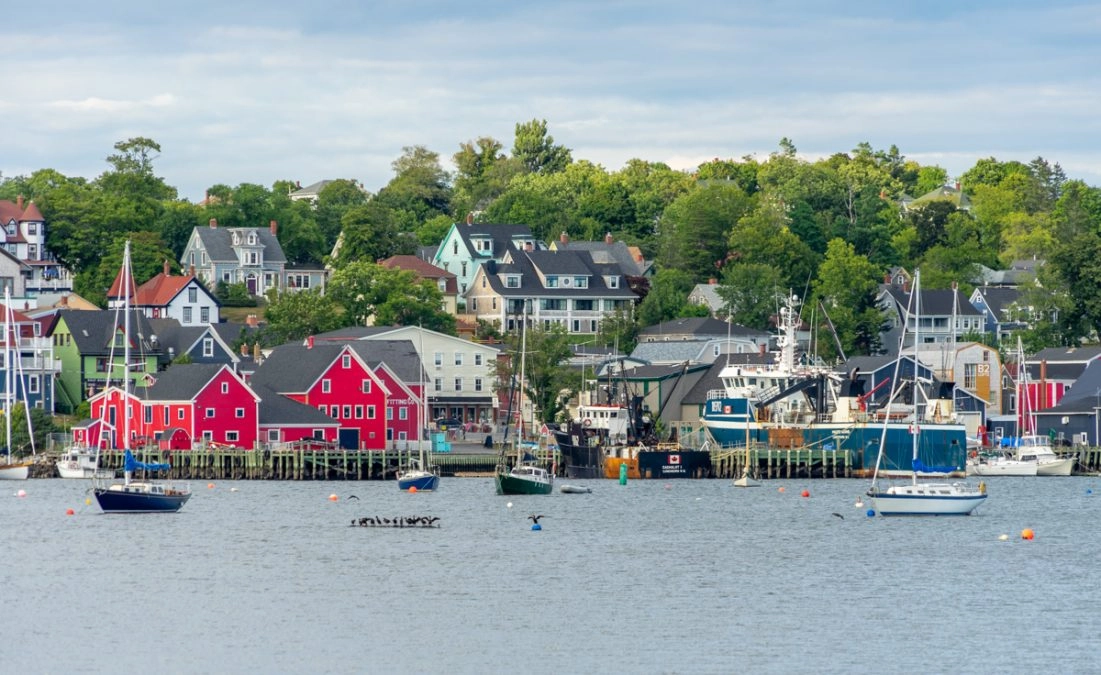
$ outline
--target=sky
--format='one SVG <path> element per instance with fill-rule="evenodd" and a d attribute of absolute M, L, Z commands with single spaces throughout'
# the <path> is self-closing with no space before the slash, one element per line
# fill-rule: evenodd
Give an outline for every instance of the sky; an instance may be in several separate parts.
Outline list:
<path fill-rule="evenodd" d="M 184 198 L 198 202 L 208 186 L 350 178 L 374 193 L 393 177 L 392 163 L 406 146 L 422 145 L 439 154 L 445 170 L 461 143 L 490 135 L 510 150 L 516 123 L 542 118 L 555 142 L 612 172 L 634 157 L 687 170 L 714 158 L 768 157 L 787 136 L 807 161 L 851 150 L 863 141 L 884 150 L 895 144 L 905 157 L 958 176 L 984 157 L 1027 162 L 1038 156 L 1061 165 L 1068 177 L 1101 187 L 1101 4 L 1001 0 L 900 2 L 780 0 L 673 3 L 642 0 L 567 2 L 420 1 L 212 2 L 162 3 L 110 0 L 93 3 L 45 0 L 8 7 L 0 31 L 0 176 L 11 177 L 47 168 L 91 179 L 105 171 L 115 143 L 141 135 L 162 146 L 153 169 Z"/>

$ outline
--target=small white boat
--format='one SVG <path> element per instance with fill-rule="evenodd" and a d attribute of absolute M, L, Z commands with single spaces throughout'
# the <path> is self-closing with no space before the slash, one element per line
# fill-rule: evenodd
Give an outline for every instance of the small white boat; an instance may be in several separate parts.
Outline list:
<path fill-rule="evenodd" d="M 592 492 L 590 487 L 564 484 L 560 486 L 560 492 L 568 494 L 588 494 Z"/>
<path fill-rule="evenodd" d="M 71 446 L 59 458 L 56 465 L 59 476 L 65 479 L 84 479 L 96 477 L 103 478 L 112 478 L 115 472 L 104 469 L 97 469 L 96 453 L 94 449 L 86 447 Z"/>
<path fill-rule="evenodd" d="M 1018 444 L 1014 450 L 1014 458 L 1020 461 L 1036 464 L 1036 476 L 1070 476 L 1077 459 L 1077 455 L 1059 456 L 1053 451 L 1050 440 L 1046 435 L 1026 435 L 1021 437 Z"/>
<path fill-rule="evenodd" d="M 966 466 L 967 475 L 980 476 L 1037 476 L 1037 462 L 1016 459 L 1006 454 L 975 453 L 973 457 L 968 458 Z"/>

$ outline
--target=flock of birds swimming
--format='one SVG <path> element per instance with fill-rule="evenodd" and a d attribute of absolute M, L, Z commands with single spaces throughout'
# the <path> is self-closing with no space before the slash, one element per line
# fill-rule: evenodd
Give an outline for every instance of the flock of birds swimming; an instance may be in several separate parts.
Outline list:
<path fill-rule="evenodd" d="M 441 527 L 438 523 L 440 517 L 430 516 L 414 516 L 387 518 L 376 517 L 364 517 L 356 519 L 352 519 L 351 526 L 368 527 L 426 528 Z"/>

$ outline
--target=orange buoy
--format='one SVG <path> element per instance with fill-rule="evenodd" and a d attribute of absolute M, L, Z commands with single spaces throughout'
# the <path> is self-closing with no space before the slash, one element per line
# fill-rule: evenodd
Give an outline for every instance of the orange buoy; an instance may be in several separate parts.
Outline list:
<path fill-rule="evenodd" d="M 1026 528 L 1021 531 L 1021 538 L 1024 540 L 1034 540 L 1034 531 L 1030 528 Z"/>
<path fill-rule="evenodd" d="M 416 493 L 418 488 L 414 485 L 412 485 L 408 488 L 408 492 L 412 493 Z"/>
<path fill-rule="evenodd" d="M 785 492 L 785 488 L 781 486 L 781 487 L 778 488 L 778 492 L 782 493 Z"/>
<path fill-rule="evenodd" d="M 335 494 L 331 494 L 328 499 L 331 501 L 335 501 L 334 502 L 338 500 L 338 496 Z"/>
<path fill-rule="evenodd" d="M 215 485 L 214 483 L 208 483 L 207 487 L 209 488 L 207 489 L 214 489 Z"/>
<path fill-rule="evenodd" d="M 69 508 L 67 509 L 66 510 L 66 515 L 70 515 L 69 516 L 76 514 L 75 513 L 74 509 L 70 508 Z"/>
<path fill-rule="evenodd" d="M 806 498 L 810 496 L 810 494 L 809 490 L 805 489 L 800 493 L 802 497 Z"/>

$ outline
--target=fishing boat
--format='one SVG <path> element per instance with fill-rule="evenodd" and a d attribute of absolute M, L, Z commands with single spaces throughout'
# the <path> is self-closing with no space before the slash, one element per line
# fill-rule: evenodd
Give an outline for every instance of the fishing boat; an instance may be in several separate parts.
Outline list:
<path fill-rule="evenodd" d="M 104 478 L 113 477 L 113 472 L 105 469 L 98 469 L 96 452 L 93 448 L 73 445 L 66 449 L 59 457 L 56 464 L 57 471 L 60 478 L 69 479 L 86 479 L 98 476 Z"/>
<path fill-rule="evenodd" d="M 495 481 L 496 495 L 552 494 L 553 488 L 553 473 L 535 463 L 535 457 L 524 451 L 524 447 L 520 440 L 523 434 L 523 410 L 527 331 L 525 310 L 525 317 L 521 325 L 521 347 L 519 355 L 520 364 L 519 375 L 519 401 L 517 416 L 517 429 L 513 442 L 515 453 L 515 463 L 509 468 L 506 452 L 503 448 L 495 472 Z"/>
<path fill-rule="evenodd" d="M 1037 462 L 1017 459 L 1005 451 L 996 450 L 994 451 L 974 451 L 967 461 L 966 470 L 968 475 L 985 477 L 990 476 L 1037 476 Z"/>
<path fill-rule="evenodd" d="M 902 476 L 911 475 L 911 427 L 917 422 L 924 426 L 920 454 L 925 466 L 948 466 L 951 474 L 964 475 L 967 439 L 965 425 L 956 419 L 954 407 L 954 383 L 910 380 L 909 404 L 896 401 L 890 415 L 873 407 L 875 391 L 889 382 L 884 381 L 867 392 L 857 369 L 844 374 L 816 364 L 806 357 L 796 357 L 797 329 L 800 324 L 798 298 L 792 294 L 780 310 L 778 349 L 770 363 L 738 363 L 728 362 L 719 373 L 723 388 L 709 392 L 701 421 L 719 448 L 737 448 L 747 441 L 754 446 L 777 448 L 808 448 L 848 453 L 859 475 L 869 475 L 878 463 L 881 475 Z M 921 369 L 915 353 L 912 369 Z"/>
<path fill-rule="evenodd" d="M 410 457 L 407 468 L 398 472 L 397 479 L 399 490 L 406 491 L 413 489 L 417 491 L 434 491 L 438 488 L 439 482 L 438 467 L 427 466 L 424 444 L 427 433 L 427 392 L 423 364 L 421 370 L 421 420 L 418 447 L 420 456 L 415 461 Z M 422 337 L 420 353 L 424 354 Z"/>
<path fill-rule="evenodd" d="M 135 513 L 178 512 L 191 497 L 191 489 L 185 485 L 179 486 L 145 477 L 148 473 L 169 470 L 170 464 L 137 461 L 130 448 L 130 414 L 123 414 L 124 426 L 123 442 L 124 456 L 124 477 L 121 483 L 93 476 L 93 493 L 103 513 Z M 120 274 L 120 291 L 124 298 L 122 305 L 124 337 L 121 341 L 124 346 L 123 371 L 123 404 L 129 405 L 131 325 L 130 302 L 134 289 L 130 259 L 130 242 L 126 241 L 124 249 L 123 262 Z M 141 471 L 143 477 L 139 480 L 133 479 L 136 471 Z M 112 352 L 108 361 L 113 366 L 114 356 Z M 99 456 L 97 444 L 97 470 Z M 116 329 L 118 325 L 116 313 Z"/>
<path fill-rule="evenodd" d="M 985 484 L 981 482 L 976 488 L 965 482 L 931 482 L 919 481 L 918 474 L 923 468 L 919 455 L 919 441 L 921 433 L 921 424 L 915 423 L 912 429 L 912 453 L 913 471 L 909 483 L 881 487 L 878 472 L 879 460 L 867 494 L 872 499 L 874 511 L 883 516 L 922 515 L 970 515 L 987 497 Z M 917 348 L 920 343 L 920 270 L 914 277 L 914 289 L 910 301 L 913 306 L 915 361 Z M 904 322 L 899 347 L 899 358 L 896 362 L 894 381 L 898 381 L 899 370 L 908 322 Z M 882 458 L 886 435 L 886 423 L 884 423 L 883 439 L 880 445 L 880 458 Z M 888 400 L 887 408 L 889 412 L 893 397 Z"/>
<path fill-rule="evenodd" d="M 35 462 L 34 457 L 33 431 L 31 424 L 30 411 L 26 401 L 26 390 L 21 384 L 21 369 L 22 361 L 19 351 L 19 330 L 14 324 L 10 298 L 10 288 L 5 286 L 4 305 L 4 357 L 5 379 L 4 404 L 3 414 L 5 421 L 6 442 L 4 448 L 7 462 L 0 464 L 0 480 L 27 480 Z M 27 426 L 32 452 L 32 459 L 15 462 L 11 445 L 12 435 L 12 421 L 17 385 L 24 394 L 24 410 L 27 416 Z"/>

